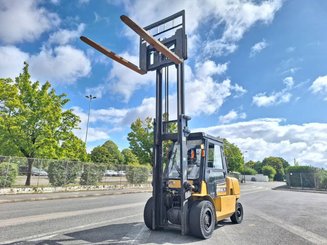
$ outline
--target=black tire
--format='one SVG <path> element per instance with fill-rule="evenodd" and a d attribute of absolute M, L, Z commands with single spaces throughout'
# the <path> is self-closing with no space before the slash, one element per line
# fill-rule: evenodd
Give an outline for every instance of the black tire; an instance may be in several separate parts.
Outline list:
<path fill-rule="evenodd" d="M 150 197 L 147 202 L 144 208 L 144 222 L 147 227 L 151 230 L 153 229 L 152 223 L 153 221 L 152 216 L 153 218 L 154 201 L 153 197 Z"/>
<path fill-rule="evenodd" d="M 243 208 L 241 203 L 237 202 L 236 205 L 235 213 L 230 217 L 231 221 L 235 224 L 240 224 L 242 222 L 244 213 Z"/>
<path fill-rule="evenodd" d="M 211 202 L 206 200 L 202 200 L 204 201 L 195 201 L 191 207 L 189 215 L 189 228 L 191 235 L 204 239 L 206 239 L 210 238 L 215 228 L 216 221 L 214 208 Z"/>

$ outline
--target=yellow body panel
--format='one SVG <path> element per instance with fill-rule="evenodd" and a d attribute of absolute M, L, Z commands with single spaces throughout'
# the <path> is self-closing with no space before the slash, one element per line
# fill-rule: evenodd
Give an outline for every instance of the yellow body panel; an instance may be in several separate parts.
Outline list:
<path fill-rule="evenodd" d="M 218 221 L 219 221 L 229 217 L 235 212 L 236 203 L 236 199 L 237 200 L 235 195 L 227 195 L 225 196 L 218 196 L 218 197 L 214 199 L 214 204 L 216 211 L 217 222 Z"/>
<path fill-rule="evenodd" d="M 237 179 L 232 177 L 226 177 L 225 183 L 217 185 L 217 197 L 212 199 L 208 194 L 207 185 L 205 181 L 201 181 L 201 192 L 192 193 L 192 197 L 198 200 L 204 199 L 211 200 L 214 206 L 216 213 L 217 221 L 220 221 L 231 216 L 235 211 L 236 203 L 240 196 L 240 188 L 239 183 Z M 169 180 L 168 184 L 169 188 L 180 188 L 181 184 L 180 180 Z M 189 184 L 193 184 L 193 180 L 188 180 Z"/>

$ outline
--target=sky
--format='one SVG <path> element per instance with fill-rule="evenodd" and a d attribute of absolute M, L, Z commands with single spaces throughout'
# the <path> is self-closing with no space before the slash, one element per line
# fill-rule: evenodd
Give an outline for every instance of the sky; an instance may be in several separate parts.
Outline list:
<path fill-rule="evenodd" d="M 81 119 L 80 128 L 74 133 L 84 141 L 86 130 L 89 102 L 84 96 L 91 94 L 97 98 L 91 101 L 90 120 L 87 141 L 87 152 L 109 140 L 113 140 L 121 150 L 128 147 L 127 135 L 130 131 L 130 124 L 138 118 L 155 117 L 155 72 L 139 75 L 106 57 L 81 41 L 79 37 L 84 35 L 138 65 L 139 49 L 139 37 L 120 20 L 120 15 L 126 15 L 140 25 L 145 26 L 184 9 L 186 17 L 186 29 L 188 40 L 188 58 L 185 63 L 186 114 L 192 117 L 189 125 L 192 132 L 203 131 L 212 135 L 226 138 L 240 148 L 246 160 L 260 161 L 269 156 L 280 156 L 293 164 L 294 159 L 301 164 L 327 168 L 327 1 L 321 0 L 219 0 L 185 1 L 156 0 L 151 1 L 113 0 L 74 0 L 70 1 L 56 0 L 49 1 L 41 0 L 0 0 L 0 78 L 17 77 L 22 70 L 24 61 L 28 62 L 33 81 L 50 82 L 58 94 L 65 93 L 70 100 L 65 109 L 72 109 Z M 175 68 L 170 67 L 170 113 L 173 117 L 176 111 L 174 104 L 176 96 Z"/>

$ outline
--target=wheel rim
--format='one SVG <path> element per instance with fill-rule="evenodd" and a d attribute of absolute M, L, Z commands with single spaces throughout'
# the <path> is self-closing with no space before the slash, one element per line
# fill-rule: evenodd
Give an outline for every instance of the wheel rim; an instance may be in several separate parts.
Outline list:
<path fill-rule="evenodd" d="M 212 214 L 210 210 L 208 210 L 205 212 L 204 219 L 204 227 L 206 231 L 210 231 L 210 228 L 212 224 Z"/>
<path fill-rule="evenodd" d="M 240 220 L 242 216 L 242 210 L 240 206 L 238 205 L 237 211 L 236 214 L 237 219 Z"/>

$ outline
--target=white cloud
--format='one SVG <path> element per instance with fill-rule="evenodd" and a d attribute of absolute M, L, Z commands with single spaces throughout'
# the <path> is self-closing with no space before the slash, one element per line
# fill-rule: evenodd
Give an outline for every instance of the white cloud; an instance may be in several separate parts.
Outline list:
<path fill-rule="evenodd" d="M 250 56 L 251 57 L 253 57 L 259 53 L 268 46 L 268 43 L 264 40 L 255 44 L 251 47 Z"/>
<path fill-rule="evenodd" d="M 197 77 L 203 77 L 212 76 L 217 74 L 218 75 L 225 73 L 227 69 L 228 65 L 227 63 L 221 64 L 216 64 L 214 61 L 210 60 L 206 60 L 206 61 L 199 63 L 198 63 L 195 65 Z"/>
<path fill-rule="evenodd" d="M 244 119 L 246 118 L 246 114 L 244 113 L 240 113 L 234 110 L 231 110 L 231 111 L 226 114 L 227 115 L 219 116 L 219 122 L 222 124 L 231 123 L 229 122 L 235 121 L 239 119 Z"/>
<path fill-rule="evenodd" d="M 273 92 L 269 95 L 268 96 L 266 92 L 256 94 L 256 95 L 252 97 L 252 103 L 259 107 L 264 107 L 281 104 L 282 103 L 288 103 L 293 95 L 289 92 L 293 87 L 294 85 L 294 81 L 293 77 L 286 77 L 283 81 L 286 87 L 280 91 L 278 92 Z"/>
<path fill-rule="evenodd" d="M 85 25 L 84 23 L 80 23 L 77 28 L 76 30 L 59 29 L 58 31 L 51 34 L 47 42 L 47 44 L 51 45 L 52 44 L 56 44 L 63 45 L 67 44 L 73 40 L 79 38 L 84 30 L 85 29 Z"/>
<path fill-rule="evenodd" d="M 266 93 L 260 93 L 256 95 L 252 98 L 252 102 L 259 107 L 265 107 L 279 104 L 284 103 L 286 103 L 290 101 L 292 95 L 290 93 L 281 91 L 282 92 L 274 92 L 270 95 L 266 95 Z"/>
<path fill-rule="evenodd" d="M 327 124 L 321 123 L 309 123 L 297 125 L 295 124 L 284 124 L 284 120 L 276 118 L 264 118 L 248 121 L 216 126 L 193 130 L 196 131 L 204 131 L 212 135 L 226 138 L 231 142 L 236 144 L 243 152 L 247 151 L 247 159 L 256 160 L 260 161 L 269 156 L 279 156 L 285 158 L 288 162 L 292 163 L 295 157 L 301 164 L 309 164 L 314 166 L 327 168 L 327 144 L 326 140 L 327 136 Z"/>
<path fill-rule="evenodd" d="M 240 85 L 236 83 L 233 85 L 232 85 L 231 89 L 237 93 L 234 95 L 235 98 L 240 97 L 246 93 L 247 93 L 247 90 Z"/>
<path fill-rule="evenodd" d="M 310 85 L 310 90 L 315 94 L 321 93 L 322 94 L 326 96 L 325 99 L 326 101 L 327 99 L 327 75 L 325 76 L 320 76 L 314 80 L 311 86 Z"/>
<path fill-rule="evenodd" d="M 60 19 L 57 14 L 47 11 L 46 9 L 39 6 L 40 1 L 27 0 L 23 1 L 15 0 L 8 1 L 4 0 L 0 0 L 0 40 L 4 43 L 8 44 L 19 43 L 25 41 L 31 41 L 35 40 L 40 37 L 41 34 L 52 29 L 60 24 Z"/>
<path fill-rule="evenodd" d="M 283 81 L 283 82 L 286 86 L 287 89 L 289 89 L 293 88 L 294 82 L 294 81 L 293 77 L 289 76 L 290 77 L 286 77 Z"/>
<path fill-rule="evenodd" d="M 198 26 L 206 22 L 211 24 L 213 36 L 208 39 L 197 42 L 198 44 L 205 43 L 204 51 L 206 55 L 220 55 L 234 52 L 237 47 L 236 43 L 241 39 L 246 31 L 258 22 L 268 23 L 272 21 L 276 12 L 278 11 L 282 4 L 282 0 L 272 0 L 259 3 L 252 1 L 231 0 L 215 1 L 210 0 L 202 1 L 178 1 L 173 4 L 166 4 L 166 0 L 152 1 L 141 0 L 136 2 L 126 1 L 123 2 L 129 16 L 142 25 L 147 25 L 153 22 L 168 16 L 185 8 L 186 16 L 186 27 L 188 35 L 192 38 L 196 31 Z M 217 36 L 219 26 L 224 28 L 222 36 Z M 195 44 L 192 48 L 198 48 Z"/>
<path fill-rule="evenodd" d="M 70 83 L 74 82 L 81 77 L 87 76 L 91 69 L 91 65 L 89 60 L 82 51 L 73 47 L 69 45 L 60 46 L 53 48 L 43 48 L 39 54 L 33 55 L 29 59 L 31 73 L 34 78 L 41 81 L 49 81 L 59 83 Z"/>
<path fill-rule="evenodd" d="M 28 61 L 30 55 L 13 46 L 5 46 L 1 47 L 0 45 L 0 58 L 1 56 L 0 63 L 0 77 L 3 78 L 12 78 L 12 79 L 18 76 L 22 71 L 24 61 Z"/>
<path fill-rule="evenodd" d="M 214 81 L 210 76 L 201 80 L 196 79 L 194 82 L 186 83 L 185 88 L 186 92 L 185 96 L 186 104 L 186 113 L 189 115 L 213 114 L 213 113 L 217 112 L 224 102 L 226 98 L 231 95 L 231 80 L 227 79 L 220 83 Z"/>

